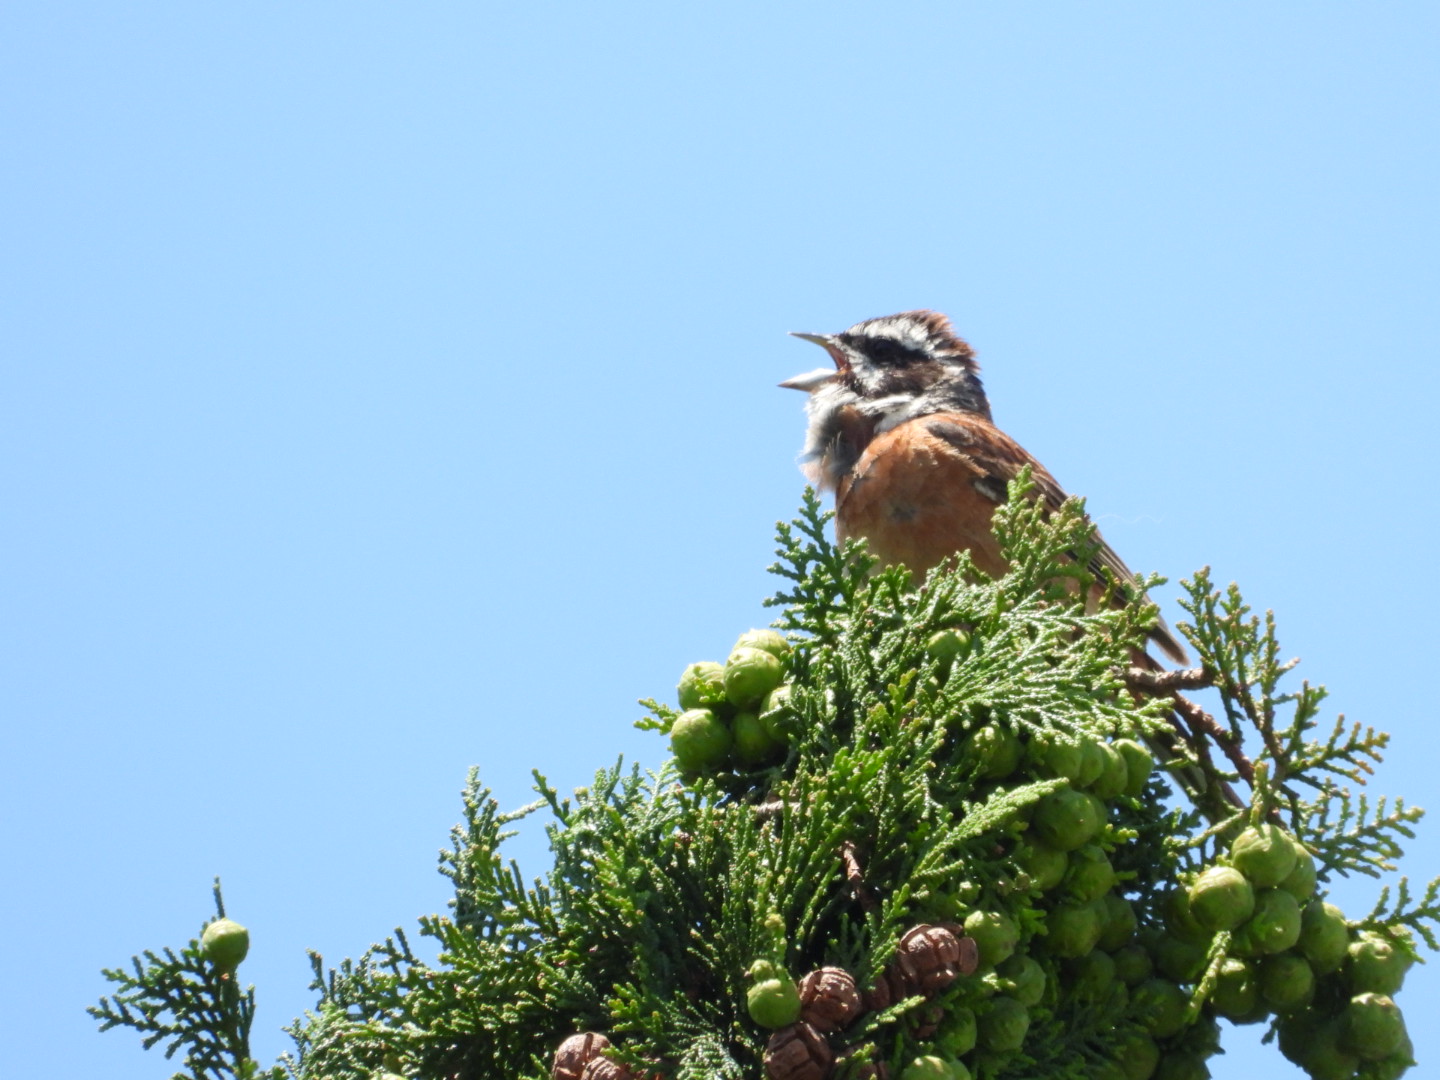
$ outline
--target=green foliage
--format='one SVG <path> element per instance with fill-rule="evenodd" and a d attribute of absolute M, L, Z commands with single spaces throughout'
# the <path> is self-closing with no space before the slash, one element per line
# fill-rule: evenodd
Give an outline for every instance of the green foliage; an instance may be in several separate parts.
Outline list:
<path fill-rule="evenodd" d="M 1176 990 L 1189 1009 L 1161 1024 L 1084 930 L 1123 907 L 1148 949 L 1164 928 L 1164 899 L 1218 859 L 1245 824 L 1276 820 L 1316 855 L 1320 876 L 1390 871 L 1419 811 L 1349 793 L 1379 758 L 1385 736 L 1338 723 L 1326 738 L 1315 735 L 1323 689 L 1287 691 L 1272 619 L 1251 617 L 1237 590 L 1217 591 L 1204 571 L 1188 584 L 1186 634 L 1202 665 L 1169 681 L 1130 667 L 1157 613 L 1134 583 L 1108 581 L 1095 566 L 1096 539 L 1078 501 L 1046 514 L 1021 476 L 994 521 L 1012 570 L 990 581 L 962 554 L 916 589 L 903 567 L 878 570 L 859 544 L 837 549 L 813 491 L 795 522 L 779 526 L 777 626 L 791 637 L 783 759 L 683 776 L 670 765 L 651 775 L 618 763 L 564 800 L 537 772 L 537 803 L 504 814 L 472 769 L 463 796 L 464 816 L 439 864 L 455 890 L 448 914 L 420 919 L 420 932 L 440 946 L 434 963 L 417 958 L 403 932 L 332 970 L 312 954 L 318 1005 L 289 1029 L 297 1048 L 275 1069 L 298 1079 L 548 1077 L 553 1049 L 574 1032 L 606 1032 L 614 1059 L 638 1076 L 760 1078 L 769 1034 L 745 1010 L 752 963 L 765 958 L 795 978 L 823 965 L 843 967 L 865 991 L 892 977 L 909 929 L 987 919 L 1010 929 L 1016 964 L 967 973 L 923 994 L 907 983 L 833 1039 L 843 1075 L 875 1060 L 898 1069 L 921 1054 L 962 1055 L 975 1076 L 1077 1079 L 1135 1053 L 1202 1058 L 1215 1050 L 1210 998 L 1240 931 L 1199 941 L 1197 973 Z M 254 1000 L 208 970 L 192 948 L 106 975 L 122 988 L 93 1012 L 102 1022 L 185 1047 L 195 1077 L 258 1076 L 245 1047 Z M 1027 868 L 1040 843 L 1030 821 L 1047 797 L 1096 784 L 1057 773 L 1050 760 L 1103 761 L 1110 740 L 1140 739 L 1165 759 L 1142 792 L 1095 799 L 1098 831 L 1073 857 L 1063 881 L 1041 883 Z M 1354 929 L 1382 933 L 1413 955 L 1412 931 L 1434 947 L 1440 882 L 1414 903 L 1403 878 Z M 501 851 L 517 819 L 546 810 L 554 867 L 531 883 Z M 1077 892 L 1080 862 L 1115 877 L 1102 903 Z M 641 727 L 667 735 L 679 709 L 650 700 Z M 1222 708 L 1219 722 L 1176 689 L 1214 688 Z M 942 630 L 964 631 L 938 656 L 926 646 Z M 1340 1010 L 1345 987 L 1325 983 L 1323 1007 Z M 974 1041 L 957 1017 L 978 1019 L 981 1045 Z M 1123 924 L 1105 940 L 1130 941 L 1133 929 Z M 1079 944 L 1061 940 L 1060 926 L 1077 927 Z"/>
<path fill-rule="evenodd" d="M 278 1069 L 264 1070 L 249 1057 L 249 1036 L 256 1006 L 253 986 L 240 991 L 233 975 L 221 972 L 203 954 L 199 934 L 177 953 L 166 947 L 160 955 L 150 950 L 132 960 L 131 969 L 105 969 L 102 974 L 117 986 L 113 998 L 105 997 L 86 1010 L 100 1022 L 100 1031 L 119 1026 L 129 1027 L 141 1033 L 145 1049 L 161 1044 L 168 1059 L 183 1049 L 186 1072 L 173 1074 L 177 1078 L 252 1078 L 281 1075 Z M 226 917 L 218 878 L 213 889 L 218 918 Z"/>

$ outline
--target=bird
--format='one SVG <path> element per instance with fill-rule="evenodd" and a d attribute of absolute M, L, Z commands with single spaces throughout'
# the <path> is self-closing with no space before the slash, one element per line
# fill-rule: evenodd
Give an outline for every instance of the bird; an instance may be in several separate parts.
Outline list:
<path fill-rule="evenodd" d="M 817 489 L 835 494 L 837 539 L 863 537 L 883 565 L 902 563 L 921 579 L 948 556 L 968 550 L 976 568 L 995 578 L 1008 568 L 991 524 L 995 509 L 1008 498 L 1008 483 L 1028 464 L 1038 499 L 1053 512 L 1068 496 L 1051 472 L 995 424 L 972 347 L 956 334 L 947 315 L 925 309 L 864 320 L 837 334 L 796 333 L 791 335 L 822 346 L 834 364 L 785 380 L 779 386 L 807 392 L 808 425 L 800 461 L 803 472 Z M 1132 595 L 1139 592 L 1135 576 L 1099 534 L 1095 566 Z M 1186 651 L 1162 618 L 1149 631 L 1151 641 L 1176 663 L 1186 663 Z"/>

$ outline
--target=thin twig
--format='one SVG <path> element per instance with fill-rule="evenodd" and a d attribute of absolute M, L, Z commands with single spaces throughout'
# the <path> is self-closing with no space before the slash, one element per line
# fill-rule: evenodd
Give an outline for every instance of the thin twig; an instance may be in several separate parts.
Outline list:
<path fill-rule="evenodd" d="M 1182 689 L 1189 690 L 1206 688 L 1214 685 L 1214 675 L 1202 668 L 1194 668 L 1171 671 L 1154 671 L 1133 665 L 1126 669 L 1124 676 L 1127 686 L 1135 690 L 1140 690 L 1153 694 L 1163 693 L 1168 694 Z"/>
<path fill-rule="evenodd" d="M 1242 751 L 1240 740 L 1221 725 L 1198 704 L 1183 696 L 1179 691 L 1214 687 L 1217 674 L 1204 668 L 1191 668 L 1172 671 L 1158 671 L 1132 664 L 1124 673 L 1125 684 L 1134 692 L 1170 698 L 1175 707 L 1170 719 L 1177 732 L 1198 755 L 1203 770 L 1214 771 L 1209 748 L 1212 742 L 1219 747 L 1247 785 L 1254 786 L 1254 765 Z M 1238 808 L 1245 805 L 1228 783 L 1220 781 L 1225 800 Z"/>
<path fill-rule="evenodd" d="M 879 907 L 878 902 L 865 884 L 863 871 L 859 861 L 854 842 L 846 840 L 840 847 L 840 855 L 845 868 L 846 877 L 853 899 L 857 900 L 867 911 L 875 911 Z"/>
<path fill-rule="evenodd" d="M 1253 788 L 1254 780 L 1254 765 L 1243 752 L 1239 741 L 1198 704 L 1175 691 L 1169 695 L 1174 702 L 1176 709 L 1187 722 L 1198 739 L 1206 736 L 1218 746 L 1234 766 L 1241 779 Z"/>
<path fill-rule="evenodd" d="M 772 799 L 754 806 L 753 811 L 756 818 L 762 821 L 780 816 L 787 807 L 786 803 L 779 799 Z"/>

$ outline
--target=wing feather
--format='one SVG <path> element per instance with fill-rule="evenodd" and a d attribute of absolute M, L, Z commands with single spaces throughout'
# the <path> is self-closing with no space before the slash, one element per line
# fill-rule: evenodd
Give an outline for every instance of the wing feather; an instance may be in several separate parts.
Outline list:
<path fill-rule="evenodd" d="M 1015 478 L 1026 464 L 1030 465 L 1037 495 L 1051 511 L 1058 510 L 1069 496 L 1050 472 L 1010 437 L 983 419 L 968 414 L 954 413 L 928 417 L 922 422 L 930 435 L 949 444 L 965 458 L 975 474 L 972 484 L 977 491 L 998 504 L 1008 497 L 1008 482 Z M 1103 538 L 1097 533 L 1101 546 L 1089 565 L 1092 572 L 1103 573 L 1129 592 L 1132 599 L 1139 593 L 1136 576 Z M 1150 633 L 1151 638 L 1176 663 L 1186 663 L 1188 659 L 1185 649 L 1161 617 Z"/>

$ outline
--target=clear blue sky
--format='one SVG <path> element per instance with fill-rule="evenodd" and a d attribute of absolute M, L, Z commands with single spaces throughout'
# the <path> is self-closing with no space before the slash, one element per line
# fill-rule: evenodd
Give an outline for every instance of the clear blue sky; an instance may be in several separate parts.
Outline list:
<path fill-rule="evenodd" d="M 667 696 L 686 662 L 722 655 L 738 631 L 765 622 L 772 524 L 799 504 L 800 397 L 774 384 L 819 362 L 811 347 L 784 336 L 923 305 L 947 311 L 979 351 L 998 420 L 1089 505 L 1128 563 L 1179 578 L 1207 563 L 1278 615 L 1283 642 L 1347 715 L 1397 736 L 1375 788 L 1440 810 L 1430 671 L 1436 602 L 1438 134 L 1437 8 L 1422 3 L 1084 4 L 108 4 L 11 1 L 0 15 L 0 356 L 0 498 L 4 509 L 0 917 L 10 934 L 0 1007 L 6 1075 L 168 1076 L 127 1032 L 98 1036 L 82 1009 L 106 989 L 97 969 L 192 935 L 208 912 L 211 875 L 224 875 L 232 915 L 251 926 L 262 1060 L 287 1047 L 279 1027 L 309 1005 L 307 946 L 336 961 L 445 902 L 435 863 L 472 762 L 509 807 L 528 801 L 532 766 L 567 790 L 619 755 L 656 766 L 662 741 L 631 729 L 639 696 Z M 1440 977 L 1418 968 L 1401 1000 L 1431 1072 L 1440 1060 Z M 1278 1055 L 1244 1046 L 1215 1065 L 1216 1077 L 1292 1076 Z M 1437 820 L 1410 849 L 1412 877 L 1440 874 Z M 528 873 L 544 868 L 533 833 L 515 846 Z M 1340 891 L 1350 910 L 1369 908 L 1373 885 Z"/>

